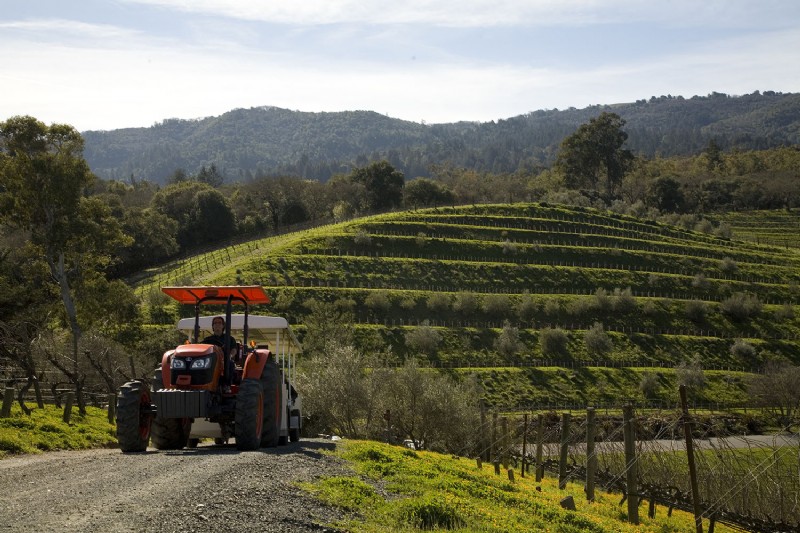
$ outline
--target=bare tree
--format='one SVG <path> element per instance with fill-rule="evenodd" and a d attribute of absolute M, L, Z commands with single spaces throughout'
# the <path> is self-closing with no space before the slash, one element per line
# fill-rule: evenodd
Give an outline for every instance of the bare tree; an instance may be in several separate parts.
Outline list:
<path fill-rule="evenodd" d="M 749 384 L 749 394 L 761 405 L 773 409 L 778 415 L 783 425 L 790 425 L 800 412 L 800 388 L 798 384 L 800 380 L 800 367 L 783 362 L 770 362 L 766 366 L 763 374 L 753 376 Z"/>
<path fill-rule="evenodd" d="M 34 388 L 38 407 L 43 409 L 44 405 L 40 387 L 40 378 L 37 361 L 32 352 L 32 343 L 38 330 L 37 326 L 30 322 L 10 322 L 0 321 L 0 360 L 6 360 L 13 366 L 23 371 L 26 379 L 25 385 L 18 392 L 17 398 L 22 411 L 29 415 L 32 410 L 25 405 L 24 397 L 32 385 Z"/>

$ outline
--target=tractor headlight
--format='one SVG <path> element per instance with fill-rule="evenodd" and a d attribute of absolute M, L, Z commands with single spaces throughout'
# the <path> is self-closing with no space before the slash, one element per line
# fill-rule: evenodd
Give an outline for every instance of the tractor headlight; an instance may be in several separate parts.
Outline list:
<path fill-rule="evenodd" d="M 173 357 L 171 363 L 171 368 L 174 369 L 185 369 L 186 367 L 186 363 L 183 359 L 179 358 Z"/>
<path fill-rule="evenodd" d="M 205 357 L 199 358 L 194 360 L 191 365 L 191 370 L 200 369 L 207 369 L 211 367 L 212 361 L 212 357 Z"/>

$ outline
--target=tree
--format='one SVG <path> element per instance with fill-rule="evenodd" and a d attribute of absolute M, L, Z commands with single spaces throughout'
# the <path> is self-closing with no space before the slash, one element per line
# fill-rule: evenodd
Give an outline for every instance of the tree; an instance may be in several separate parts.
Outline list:
<path fill-rule="evenodd" d="M 125 248 L 121 253 L 122 265 L 120 269 L 121 273 L 130 273 L 147 266 L 159 263 L 176 254 L 179 250 L 177 239 L 178 223 L 170 217 L 151 208 L 134 208 L 125 212 L 122 222 L 122 226 L 125 233 L 133 238 L 131 245 Z"/>
<path fill-rule="evenodd" d="M 222 185 L 224 181 L 224 177 L 220 173 L 213 162 L 208 169 L 203 164 L 196 177 L 197 181 L 208 184 L 212 187 L 216 188 Z"/>
<path fill-rule="evenodd" d="M 626 123 L 621 117 L 613 113 L 604 112 L 598 117 L 591 119 L 589 123 L 581 125 L 576 132 L 564 139 L 555 164 L 565 175 L 567 185 L 575 188 L 586 187 L 598 190 L 600 182 L 604 179 L 607 197 L 613 197 L 616 186 L 620 184 L 625 174 L 632 166 L 635 157 L 630 151 L 622 148 L 629 135 L 621 129 Z"/>
<path fill-rule="evenodd" d="M 166 186 L 153 196 L 151 205 L 156 211 L 173 219 L 178 223 L 177 242 L 183 249 L 209 242 L 219 241 L 232 236 L 235 230 L 235 217 L 227 200 L 222 194 L 205 183 L 191 182 L 183 182 Z"/>
<path fill-rule="evenodd" d="M 679 182 L 673 178 L 668 176 L 660 176 L 649 186 L 646 198 L 646 202 L 648 206 L 656 208 L 663 212 L 678 212 L 682 210 L 685 203 L 685 199 Z"/>
<path fill-rule="evenodd" d="M 420 206 L 433 206 L 442 205 L 453 201 L 453 195 L 449 190 L 434 180 L 419 177 L 409 181 L 405 184 L 404 191 L 404 203 L 406 207 L 412 207 L 415 209 Z"/>
<path fill-rule="evenodd" d="M 400 206 L 402 202 L 404 179 L 403 173 L 396 170 L 389 162 L 384 160 L 354 170 L 350 176 L 351 181 L 363 185 L 365 189 L 366 203 L 366 208 L 370 210 L 382 210 Z"/>
<path fill-rule="evenodd" d="M 58 289 L 64 313 L 64 318 L 71 335 L 72 355 L 71 379 L 75 385 L 81 412 L 85 411 L 78 356 L 82 328 L 79 321 L 75 289 L 89 273 L 101 273 L 110 266 L 117 249 L 130 243 L 107 205 L 97 198 L 86 198 L 84 193 L 95 179 L 83 157 L 84 140 L 72 126 L 60 124 L 47 125 L 29 116 L 17 116 L 0 123 L 0 223 L 29 232 L 31 242 L 47 265 L 51 277 Z"/>
<path fill-rule="evenodd" d="M 800 389 L 797 385 L 800 380 L 800 367 L 781 362 L 769 362 L 766 367 L 763 374 L 758 374 L 752 377 L 749 384 L 749 393 L 757 400 L 760 405 L 774 409 L 780 417 L 782 425 L 789 425 L 800 411 Z"/>

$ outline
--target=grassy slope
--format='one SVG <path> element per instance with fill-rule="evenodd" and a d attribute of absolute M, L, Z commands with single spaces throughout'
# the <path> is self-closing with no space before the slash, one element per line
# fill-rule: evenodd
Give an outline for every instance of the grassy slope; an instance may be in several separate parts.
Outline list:
<path fill-rule="evenodd" d="M 529 204 L 448 208 L 385 214 L 244 244 L 186 260 L 140 282 L 141 295 L 152 295 L 160 283 L 262 283 L 275 298 L 275 305 L 259 311 L 287 316 L 294 324 L 301 324 L 307 310 L 302 304 L 310 298 L 351 302 L 357 320 L 356 331 L 360 339 L 378 338 L 391 347 L 398 360 L 414 351 L 406 344 L 407 331 L 424 323 L 432 325 L 441 338 L 437 351 L 427 356 L 435 365 L 476 367 L 551 364 L 569 366 L 573 361 L 593 365 L 648 365 L 671 370 L 678 363 L 698 356 L 706 368 L 750 370 L 759 367 L 765 358 L 779 355 L 800 362 L 800 326 L 794 304 L 800 296 L 800 254 L 797 250 L 725 239 L 596 210 Z M 735 293 L 755 294 L 763 305 L 758 315 L 736 320 L 720 311 L 721 303 Z M 613 348 L 605 353 L 592 352 L 584 341 L 584 333 L 599 321 L 612 336 Z M 558 326 L 568 333 L 568 348 L 561 354 L 544 353 L 541 344 L 542 329 Z M 517 329 L 523 348 L 512 354 L 498 352 L 493 345 L 505 321 Z M 477 308 L 468 312 L 458 309 L 453 303 L 466 291 L 475 295 Z M 687 301 L 702 300 L 706 315 L 698 319 L 687 316 Z M 754 354 L 733 353 L 730 348 L 738 337 L 754 347 Z M 613 290 L 630 288 L 634 299 L 623 306 L 613 296 Z M 752 227 L 762 218 L 767 225 L 774 214 L 761 212 L 749 216 Z M 531 379 L 530 384 L 557 390 L 558 381 L 539 383 Z M 445 306 L 430 303 L 435 296 L 445 297 Z M 741 379 L 729 372 L 733 383 L 742 391 Z M 610 298 L 597 298 L 598 288 L 612 294 Z M 492 310 L 485 309 L 492 299 L 501 303 Z M 369 301 L 381 294 L 382 305 Z M 489 395 L 490 403 L 503 403 Z M 527 315 L 519 310 L 527 304 Z"/>
<path fill-rule="evenodd" d="M 580 483 L 568 483 L 566 490 L 559 490 L 557 479 L 546 478 L 537 484 L 531 476 L 522 479 L 517 471 L 514 483 L 510 482 L 506 474 L 495 476 L 491 465 L 485 465 L 479 470 L 474 462 L 429 452 L 414 451 L 373 442 L 345 442 L 336 452 L 354 465 L 357 475 L 325 478 L 304 487 L 327 501 L 351 511 L 357 516 L 338 526 L 352 532 L 398 532 L 437 528 L 466 532 L 507 532 L 530 531 L 576 532 L 680 532 L 693 530 L 693 519 L 686 513 L 675 511 L 669 518 L 664 508 L 659 508 L 654 519 L 647 518 L 645 506 L 640 507 L 640 526 L 627 524 L 627 506 L 619 504 L 620 496 L 597 492 L 596 502 L 587 502 Z M 577 508 L 575 512 L 565 511 L 558 502 L 567 495 L 573 496 Z M 717 531 L 732 531 L 727 527 L 717 524 Z"/>
<path fill-rule="evenodd" d="M 35 408 L 30 416 L 25 416 L 16 403 L 12 407 L 11 418 L 0 418 L 0 458 L 10 454 L 37 453 L 44 451 L 80 449 L 117 445 L 115 426 L 108 422 L 107 411 L 93 407 L 86 407 L 87 413 L 84 417 L 74 409 L 69 424 L 62 422 L 63 410 L 51 405 L 46 405 L 44 409 Z"/>

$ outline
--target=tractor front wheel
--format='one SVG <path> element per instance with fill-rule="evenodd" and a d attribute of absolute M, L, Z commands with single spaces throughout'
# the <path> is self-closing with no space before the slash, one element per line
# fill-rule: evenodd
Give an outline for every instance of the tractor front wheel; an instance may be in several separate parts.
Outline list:
<path fill-rule="evenodd" d="M 161 418 L 155 417 L 152 422 L 152 440 L 155 447 L 160 450 L 169 450 L 182 449 L 187 445 L 192 423 L 190 418 Z"/>
<path fill-rule="evenodd" d="M 142 381 L 131 381 L 122 386 L 117 396 L 116 414 L 117 436 L 121 452 L 141 452 L 146 450 L 150 437 L 152 417 L 150 410 L 150 395 L 148 387 Z"/>
<path fill-rule="evenodd" d="M 235 423 L 235 437 L 237 449 L 242 450 L 255 450 L 260 448 L 263 423 L 263 389 L 260 381 L 255 379 L 244 379 L 240 385 L 236 400 Z"/>

